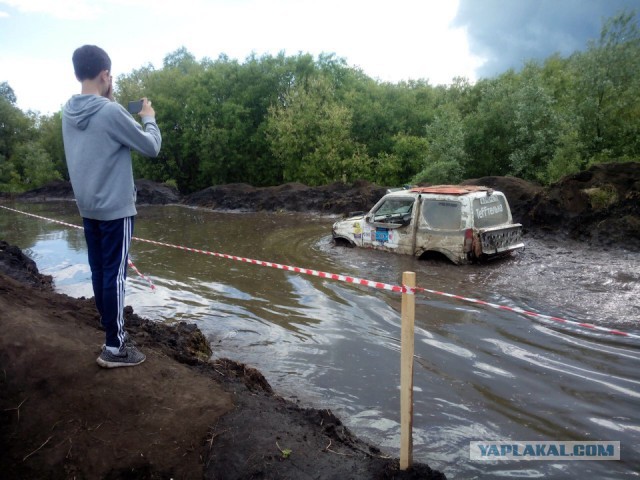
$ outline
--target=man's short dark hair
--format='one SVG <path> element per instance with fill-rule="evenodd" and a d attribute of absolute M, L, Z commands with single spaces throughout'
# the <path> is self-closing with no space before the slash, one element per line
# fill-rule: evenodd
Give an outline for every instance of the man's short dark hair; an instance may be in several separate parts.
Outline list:
<path fill-rule="evenodd" d="M 102 70 L 111 70 L 111 61 L 107 53 L 102 49 L 94 45 L 84 45 L 74 51 L 72 59 L 76 78 L 80 81 L 96 78 Z"/>

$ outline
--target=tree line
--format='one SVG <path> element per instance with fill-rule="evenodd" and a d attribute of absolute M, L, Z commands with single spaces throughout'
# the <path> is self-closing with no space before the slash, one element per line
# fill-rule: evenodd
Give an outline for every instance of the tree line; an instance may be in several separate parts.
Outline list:
<path fill-rule="evenodd" d="M 600 37 L 589 42 L 585 49 L 567 57 L 555 54 L 542 61 L 528 61 L 520 71 L 511 70 L 473 84 L 460 77 L 447 86 L 432 86 L 425 80 L 390 83 L 376 81 L 331 53 L 315 58 L 310 54 L 250 56 L 241 63 L 226 56 L 198 61 L 184 47 L 166 56 L 161 69 L 148 65 L 117 78 L 115 99 L 123 104 L 146 95 L 153 101 L 164 142 L 159 159 L 147 159 L 134 154 L 134 176 L 175 185 L 185 194 L 213 185 L 242 182 L 261 187 L 295 181 L 311 185 L 362 179 L 389 186 L 410 183 L 455 183 L 463 179 L 494 175 L 512 175 L 545 185 L 597 162 L 640 161 L 640 33 L 635 12 L 623 12 L 603 22 Z M 18 110 L 13 89 L 5 82 L 0 85 L 0 191 L 17 192 L 39 186 L 53 179 L 68 179 L 62 142 L 60 113 L 46 116 Z"/>

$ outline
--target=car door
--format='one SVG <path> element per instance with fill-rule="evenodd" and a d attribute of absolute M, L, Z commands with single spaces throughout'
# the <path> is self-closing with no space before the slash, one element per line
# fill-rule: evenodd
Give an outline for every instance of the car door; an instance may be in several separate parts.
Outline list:
<path fill-rule="evenodd" d="M 416 196 L 388 196 L 383 198 L 365 218 L 362 236 L 363 246 L 371 248 L 405 254 L 413 254 L 414 230 L 414 216 Z"/>
<path fill-rule="evenodd" d="M 464 263 L 466 256 L 465 248 L 466 232 L 466 220 L 469 215 L 468 208 L 464 209 L 464 199 L 458 199 L 442 197 L 425 196 L 422 202 L 420 220 L 416 237 L 416 252 L 437 252 L 443 254 L 455 263 Z M 463 211 L 467 212 L 463 216 Z"/>

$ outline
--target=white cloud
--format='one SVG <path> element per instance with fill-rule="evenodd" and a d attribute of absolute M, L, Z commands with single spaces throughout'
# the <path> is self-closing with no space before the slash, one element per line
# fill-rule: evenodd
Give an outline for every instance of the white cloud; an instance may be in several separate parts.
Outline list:
<path fill-rule="evenodd" d="M 34 110 L 46 114 L 56 112 L 74 94 L 79 93 L 79 85 L 73 75 L 72 67 L 53 59 L 18 58 L 9 56 L 0 55 L 0 62 L 3 66 L 3 80 L 8 82 L 16 94 L 18 107 L 23 111 Z M 49 82 L 42 82 L 43 72 L 47 72 L 47 78 L 51 78 Z"/>
<path fill-rule="evenodd" d="M 0 34 L 0 62 L 4 76 L 16 93 L 19 108 L 53 112 L 78 90 L 70 61 L 71 51 L 85 43 L 98 44 L 110 54 L 116 77 L 151 63 L 159 69 L 165 56 L 183 46 L 198 59 L 205 57 L 216 59 L 221 53 L 243 62 L 251 53 L 275 55 L 282 50 L 287 55 L 333 53 L 369 76 L 384 81 L 428 79 L 432 85 L 447 84 L 459 75 L 475 82 L 475 71 L 484 61 L 470 54 L 465 29 L 450 27 L 458 8 L 458 0 L 323 0 L 154 0 L 150 7 L 147 0 L 56 0 L 0 0 L 0 6 L 8 4 L 12 18 L 24 17 L 15 22 L 15 32 L 4 40 Z M 40 28 L 32 31 L 18 25 L 29 23 L 28 12 L 40 14 Z M 72 27 L 59 19 L 62 11 L 72 11 L 74 18 L 87 17 Z M 44 70 L 49 84 L 44 90 L 41 81 Z"/>
<path fill-rule="evenodd" d="M 57 19 L 72 20 L 79 20 L 94 19 L 98 17 L 103 10 L 101 7 L 97 6 L 88 0 L 58 0 L 54 2 L 50 0 L 0 0 L 0 3 L 16 9 L 20 12 L 25 14 L 40 13 L 52 16 Z"/>
<path fill-rule="evenodd" d="M 183 45 L 198 58 L 207 56 L 215 59 L 220 52 L 243 61 L 252 51 L 259 55 L 284 51 L 290 56 L 299 52 L 317 55 L 322 52 L 335 54 L 346 59 L 349 64 L 361 68 L 366 74 L 384 81 L 392 81 L 428 78 L 432 84 L 449 83 L 454 76 L 462 76 L 474 81 L 476 68 L 484 62 L 481 58 L 470 56 L 464 28 L 452 29 L 451 24 L 457 12 L 458 1 L 399 0 L 395 2 L 384 0 L 325 0 L 321 2 L 306 0 L 262 0 L 219 1 L 185 0 L 186 4 L 173 14 L 177 25 L 186 23 L 191 27 L 187 30 L 176 28 L 165 38 L 156 40 L 165 43 L 170 40 L 172 44 L 165 54 Z M 123 2 L 136 2 L 139 0 L 111 0 Z M 165 9 L 170 3 L 164 0 L 161 4 Z"/>

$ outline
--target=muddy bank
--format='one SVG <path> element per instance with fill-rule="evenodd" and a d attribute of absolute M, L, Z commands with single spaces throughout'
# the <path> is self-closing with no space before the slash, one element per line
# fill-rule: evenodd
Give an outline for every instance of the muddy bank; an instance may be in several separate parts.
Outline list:
<path fill-rule="evenodd" d="M 596 244 L 615 245 L 633 249 L 640 249 L 640 162 L 595 165 L 585 171 L 565 177 L 555 184 L 537 193 L 525 218 L 525 225 L 552 232 L 566 232 L 571 238 Z"/>
<path fill-rule="evenodd" d="M 582 172 L 565 177 L 546 188 L 514 177 L 488 177 L 466 180 L 462 184 L 487 186 L 504 192 L 510 204 L 515 222 L 521 223 L 529 233 L 566 235 L 573 239 L 600 245 L 614 245 L 635 249 L 640 248 L 640 162 L 598 164 Z M 368 210 L 385 194 L 386 188 L 362 180 L 351 184 L 336 183 L 318 187 L 310 187 L 295 182 L 274 187 L 255 187 L 245 184 L 237 184 L 214 186 L 184 197 L 173 188 L 145 180 L 137 180 L 138 204 L 159 204 L 182 203 L 187 205 L 220 210 L 317 212 L 331 214 L 345 214 L 351 211 Z M 74 199 L 69 182 L 56 182 L 19 196 L 20 200 L 41 201 L 51 199 Z"/>
<path fill-rule="evenodd" d="M 323 213 L 345 213 L 351 211 L 368 209 L 387 192 L 385 188 L 363 181 L 359 181 L 352 184 L 335 183 L 328 185 L 316 187 L 310 187 L 297 183 L 290 183 L 275 187 L 256 188 L 246 184 L 237 184 L 214 186 L 186 197 L 183 202 L 189 205 L 223 210 L 268 211 L 311 211 Z"/>
<path fill-rule="evenodd" d="M 20 282 L 37 289 L 52 292 L 53 288 L 52 277 L 47 275 L 40 274 L 35 262 L 25 255 L 17 246 L 11 245 L 4 241 L 0 240 L 0 272 L 1 272 Z"/>
<path fill-rule="evenodd" d="M 126 325 L 133 339 L 147 355 L 147 361 L 136 368 L 103 370 L 94 363 L 104 337 L 92 300 L 53 293 L 50 278 L 41 276 L 33 263 L 16 248 L 1 242 L 0 247 L 0 339 L 0 470 L 6 478 L 194 479 L 301 478 L 329 479 L 446 478 L 421 463 L 405 473 L 398 470 L 397 460 L 385 456 L 379 449 L 355 437 L 330 410 L 307 409 L 277 396 L 257 369 L 225 359 L 210 361 L 211 348 L 197 327 L 183 323 L 170 326 L 140 318 L 127 306 Z"/>
<path fill-rule="evenodd" d="M 182 197 L 176 189 L 167 185 L 143 179 L 135 180 L 137 195 L 137 203 L 142 204 L 165 205 L 163 204 L 181 203 Z M 22 201 L 35 201 L 62 200 L 74 200 L 74 193 L 70 182 L 66 181 L 54 181 L 36 189 L 34 189 L 19 195 L 16 198 Z"/>

